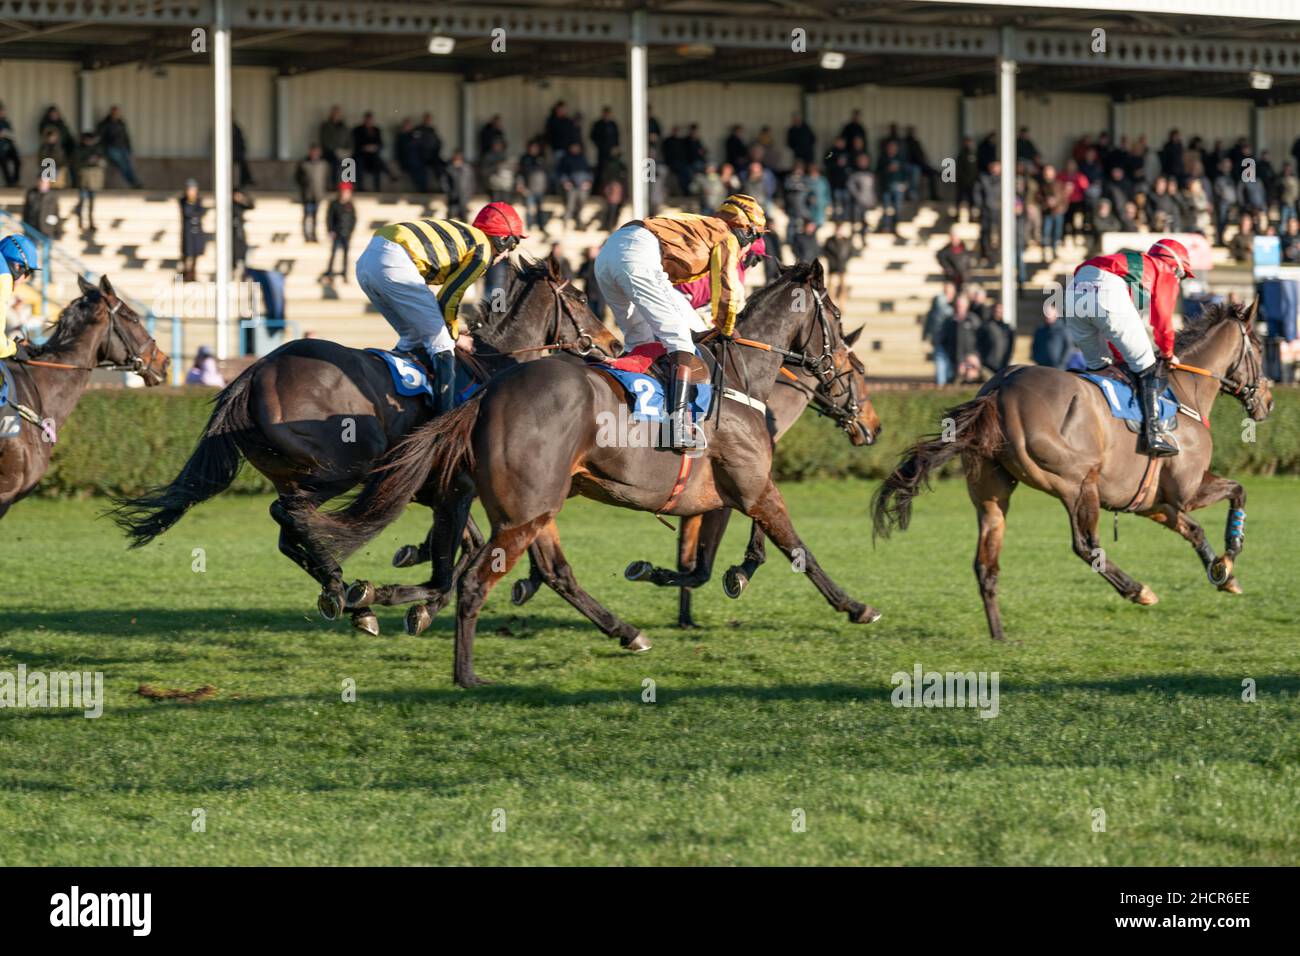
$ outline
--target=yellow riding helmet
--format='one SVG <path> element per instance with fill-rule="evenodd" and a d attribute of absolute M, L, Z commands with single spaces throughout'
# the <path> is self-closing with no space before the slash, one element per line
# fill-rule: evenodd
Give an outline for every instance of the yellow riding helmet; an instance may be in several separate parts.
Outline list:
<path fill-rule="evenodd" d="M 730 195 L 719 207 L 716 214 L 721 218 L 740 228 L 751 228 L 756 234 L 766 231 L 766 216 L 760 203 L 752 196 L 738 193 Z"/>

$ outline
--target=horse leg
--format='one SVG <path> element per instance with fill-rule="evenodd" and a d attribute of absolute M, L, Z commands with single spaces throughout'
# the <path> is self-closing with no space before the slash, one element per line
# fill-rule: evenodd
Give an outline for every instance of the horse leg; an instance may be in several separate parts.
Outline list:
<path fill-rule="evenodd" d="M 1232 573 L 1235 560 L 1244 547 L 1244 530 L 1246 493 L 1241 484 L 1206 471 L 1201 485 L 1186 506 L 1187 511 L 1197 510 L 1227 498 L 1230 506 L 1225 526 L 1225 552 L 1206 569 L 1209 580 L 1221 590 L 1240 594 L 1241 589 Z"/>
<path fill-rule="evenodd" d="M 811 552 L 807 549 L 795 530 L 782 496 L 770 477 L 761 493 L 745 511 L 796 567 L 800 567 L 835 610 L 845 612 L 851 621 L 857 623 L 872 623 L 882 616 L 877 609 L 853 599 L 836 584 L 818 564 Z"/>
<path fill-rule="evenodd" d="M 621 620 L 580 587 L 560 546 L 558 530 L 553 520 L 540 529 L 530 549 L 530 554 L 535 558 L 535 566 L 541 575 L 544 583 L 595 624 L 606 636 L 618 638 L 622 647 L 634 651 L 648 650 L 651 644 L 643 632 Z"/>
<path fill-rule="evenodd" d="M 459 582 L 457 608 L 457 624 L 454 655 L 453 682 L 465 688 L 492 683 L 475 675 L 473 664 L 473 649 L 478 616 L 489 592 L 502 577 L 507 574 L 537 535 L 552 519 L 547 513 L 521 525 L 496 529 L 489 540 L 475 552 Z"/>
<path fill-rule="evenodd" d="M 1096 533 L 1100 515 L 1100 498 L 1095 473 L 1086 478 L 1073 502 L 1065 501 L 1072 532 L 1072 546 L 1075 553 L 1101 575 L 1124 597 L 1132 602 L 1144 605 L 1152 605 L 1158 602 L 1157 595 L 1144 585 L 1130 577 L 1110 561 L 1100 543 Z"/>
<path fill-rule="evenodd" d="M 298 509 L 304 504 L 314 505 L 319 503 L 300 498 L 281 495 L 270 506 L 270 514 L 280 527 L 279 548 L 283 554 L 296 563 L 323 587 L 318 600 L 318 611 L 327 620 L 335 620 L 341 616 L 346 605 L 341 568 L 329 554 L 312 549 L 300 524 Z M 369 629 L 370 619 L 364 619 L 359 623 L 353 618 L 360 628 L 374 634 L 378 633 L 377 622 Z"/>
<path fill-rule="evenodd" d="M 976 509 L 979 529 L 977 546 L 973 566 L 984 607 L 991 638 L 998 641 L 1005 640 L 998 599 L 999 559 L 1005 528 L 1005 520 L 1016 481 L 1000 464 L 980 458 L 974 462 L 967 474 L 968 494 Z"/>
<path fill-rule="evenodd" d="M 723 582 L 724 592 L 731 598 L 739 598 L 752 579 L 757 570 L 765 561 L 765 545 L 766 537 L 755 521 L 751 526 L 751 536 L 741 565 L 732 567 L 725 573 Z"/>

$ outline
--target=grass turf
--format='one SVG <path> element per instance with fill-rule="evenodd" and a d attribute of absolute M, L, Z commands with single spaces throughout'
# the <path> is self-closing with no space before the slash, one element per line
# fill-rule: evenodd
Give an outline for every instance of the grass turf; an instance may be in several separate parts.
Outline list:
<path fill-rule="evenodd" d="M 380 611 L 384 635 L 370 639 L 316 618 L 313 584 L 277 552 L 266 499 L 233 496 L 201 506 L 155 546 L 129 553 L 94 501 L 25 501 L 5 519 L 0 566 L 0 669 L 103 671 L 107 702 L 100 720 L 67 710 L 0 710 L 0 864 L 1296 864 L 1300 856 L 1294 809 L 1299 786 L 1300 644 L 1296 641 L 1294 528 L 1300 513 L 1300 482 L 1251 478 L 1247 546 L 1238 567 L 1244 596 L 1216 593 L 1186 542 L 1149 522 L 1126 516 L 1115 545 L 1105 515 L 1104 542 L 1114 559 L 1163 599 L 1151 609 L 1127 604 L 1072 554 L 1060 503 L 1024 488 L 1014 499 L 1003 557 L 1003 610 L 1013 644 L 990 643 L 970 568 L 976 523 L 963 486 L 949 481 L 919 502 L 913 529 L 871 550 L 866 482 L 810 483 L 786 488 L 797 526 L 824 566 L 855 595 L 885 612 L 874 626 L 848 624 L 776 552 L 738 603 L 721 594 L 720 571 L 739 558 L 748 526 L 734 521 L 713 583 L 696 597 L 701 630 L 677 631 L 675 593 L 621 580 L 631 559 L 670 560 L 675 539 L 649 516 L 570 501 L 559 521 L 566 549 L 584 586 L 655 640 L 651 653 L 626 655 L 548 590 L 517 610 L 499 586 L 481 619 L 476 668 L 497 685 L 468 692 L 452 688 L 449 612 L 421 639 L 402 635 L 399 610 Z M 891 706 L 892 673 L 925 670 L 999 671 L 1001 696 L 995 720 L 968 709 L 904 709 Z M 416 579 L 386 566 L 394 547 L 422 534 L 428 513 L 415 508 L 347 567 L 351 577 Z M 145 700 L 134 693 L 141 682 L 163 687 L 217 686 L 216 698 L 196 704 Z M 1221 548 L 1223 504 L 1197 516 Z M 1242 701 L 1244 679 L 1256 682 L 1258 700 Z M 347 679 L 356 682 L 356 702 L 341 700 Z M 654 680 L 655 703 L 643 702 L 644 680 Z"/>

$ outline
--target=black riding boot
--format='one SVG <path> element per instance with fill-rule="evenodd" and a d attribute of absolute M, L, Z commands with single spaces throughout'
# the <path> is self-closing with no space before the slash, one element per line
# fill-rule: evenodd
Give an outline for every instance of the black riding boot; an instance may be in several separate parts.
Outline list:
<path fill-rule="evenodd" d="M 1180 449 L 1175 438 L 1161 427 L 1160 423 L 1159 398 L 1166 388 L 1167 383 L 1159 362 L 1139 374 L 1141 410 L 1143 414 L 1144 436 L 1148 454 L 1157 457 L 1167 457 L 1177 455 Z"/>
<path fill-rule="evenodd" d="M 668 441 L 664 446 L 678 452 L 696 448 L 695 429 L 691 417 L 689 402 L 693 356 L 689 352 L 679 351 L 670 354 L 672 360 L 668 401 L 668 422 L 669 432 Z"/>
<path fill-rule="evenodd" d="M 451 411 L 454 405 L 456 368 L 454 350 L 448 350 L 433 355 L 434 375 L 432 384 L 434 391 L 434 412 L 439 415 Z"/>

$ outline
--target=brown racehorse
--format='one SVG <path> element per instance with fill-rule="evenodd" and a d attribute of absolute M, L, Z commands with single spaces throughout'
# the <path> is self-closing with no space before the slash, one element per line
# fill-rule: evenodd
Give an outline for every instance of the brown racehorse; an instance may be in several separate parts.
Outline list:
<path fill-rule="evenodd" d="M 1180 359 L 1170 377 L 1178 401 L 1199 417 L 1180 416 L 1178 456 L 1153 460 L 1137 452 L 1137 437 L 1109 413 L 1107 401 L 1095 385 L 1075 375 L 1049 368 L 1016 366 L 988 381 L 974 400 L 950 409 L 951 434 L 916 443 L 878 490 L 873 505 L 875 531 L 886 536 L 893 527 L 907 528 L 913 500 L 939 466 L 961 453 L 969 492 L 978 515 L 979 531 L 974 567 L 992 638 L 1002 640 L 1004 635 L 997 599 L 999 556 L 1011 494 L 1019 482 L 1058 497 L 1067 508 L 1074 553 L 1095 568 L 1126 599 L 1142 605 L 1156 604 L 1158 596 L 1115 566 L 1100 548 L 1097 532 L 1100 510 L 1132 511 L 1176 531 L 1194 546 L 1211 582 L 1224 591 L 1241 592 L 1231 570 L 1244 542 L 1245 493 L 1240 483 L 1211 474 L 1212 440 L 1208 422 L 1216 397 L 1222 392 L 1238 398 L 1253 421 L 1263 421 L 1273 408 L 1269 384 L 1262 374 L 1261 348 L 1253 330 L 1258 300 L 1249 308 L 1214 305 L 1176 336 L 1175 353 Z M 1203 531 L 1188 513 L 1228 498 L 1230 506 L 1223 556 L 1216 557 Z"/>
<path fill-rule="evenodd" d="M 138 548 L 171 527 L 192 507 L 227 489 L 246 459 L 273 483 L 279 495 L 269 510 L 281 528 L 279 549 L 322 585 L 318 607 L 327 620 L 337 618 L 347 606 L 341 569 L 329 555 L 314 547 L 303 532 L 304 522 L 321 504 L 353 488 L 394 444 L 433 415 L 425 398 L 398 395 L 387 364 L 374 354 L 323 340 L 307 339 L 287 343 L 254 363 L 216 397 L 214 410 L 193 454 L 172 483 L 117 505 L 114 518 Z M 505 367 L 539 358 L 554 349 L 617 355 L 619 341 L 591 313 L 582 294 L 567 284 L 553 258 L 514 270 L 504 298 L 506 309 L 466 308 L 467 327 L 475 339 L 475 353 L 461 359 L 483 381 Z M 373 635 L 379 624 L 367 605 L 421 600 L 450 588 L 451 562 L 465 519 L 450 513 L 435 521 L 432 546 L 438 555 L 430 586 L 388 586 L 352 613 L 353 625 Z"/>
<path fill-rule="evenodd" d="M 24 362 L 6 361 L 5 373 L 11 388 L 11 401 L 28 406 L 45 425 L 24 421 L 20 435 L 0 441 L 0 517 L 33 489 L 47 470 L 57 435 L 89 383 L 92 371 L 97 368 L 137 372 L 149 387 L 166 382 L 169 362 L 133 311 L 116 294 L 107 277 L 102 277 L 98 287 L 78 276 L 81 296 L 64 308 L 46 343 L 30 350 L 30 358 Z"/>
<path fill-rule="evenodd" d="M 754 293 L 738 323 L 735 342 L 711 343 L 724 363 L 733 396 L 722 399 L 721 424 L 703 426 L 708 443 L 682 483 L 682 456 L 629 442 L 602 440 L 605 427 L 627 412 L 627 396 L 599 368 L 562 357 L 519 366 L 498 376 L 473 401 L 413 432 L 368 481 L 352 506 L 338 514 L 315 513 L 312 532 L 319 545 L 349 554 L 398 516 L 412 496 L 428 485 L 446 489 L 468 473 L 490 520 L 491 536 L 471 557 L 460 579 L 453 679 L 462 687 L 485 683 L 473 672 L 472 651 L 478 614 L 489 591 L 530 546 L 546 583 L 628 650 L 648 650 L 645 634 L 614 616 L 581 588 L 560 548 L 555 519 L 567 497 L 576 494 L 634 510 L 682 516 L 735 507 L 753 519 L 790 559 L 798 563 L 831 606 L 858 623 L 871 623 L 881 616 L 875 608 L 852 599 L 820 567 L 795 531 L 781 495 L 770 475 L 772 442 L 762 404 L 770 395 L 784 360 L 815 370 L 837 404 L 860 403 L 866 427 L 852 436 L 858 445 L 872 441 L 880 427 L 836 324 L 826 314 L 821 267 L 815 263 L 786 269 L 779 280 Z M 408 612 L 408 632 L 417 633 L 428 624 L 427 612 L 418 605 Z"/>

